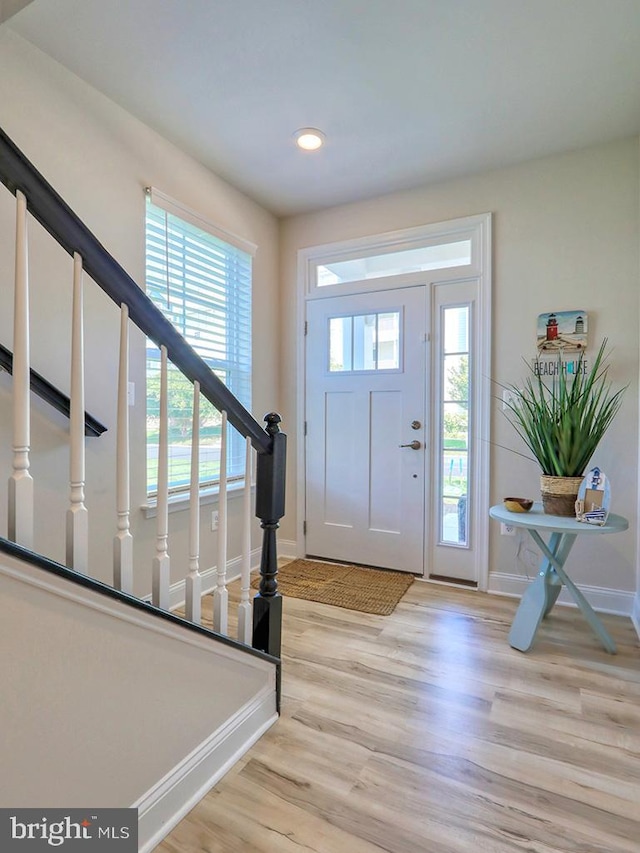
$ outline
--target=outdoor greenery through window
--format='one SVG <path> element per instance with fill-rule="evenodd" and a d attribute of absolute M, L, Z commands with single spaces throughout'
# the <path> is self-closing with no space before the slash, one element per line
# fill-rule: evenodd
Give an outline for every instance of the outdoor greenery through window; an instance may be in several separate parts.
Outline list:
<path fill-rule="evenodd" d="M 444 308 L 442 317 L 443 327 L 443 346 L 441 354 L 442 376 L 441 504 L 441 541 L 447 544 L 466 545 L 468 540 L 467 522 L 469 485 L 468 480 L 469 430 L 469 305 Z"/>
<path fill-rule="evenodd" d="M 252 258 L 250 254 L 147 200 L 146 218 L 146 293 L 188 342 L 247 409 L 251 407 L 251 280 Z M 191 427 L 194 385 L 169 364 L 168 389 L 169 489 L 173 492 L 188 488 L 190 479 Z M 154 342 L 147 340 L 147 492 L 152 497 L 157 491 L 160 376 L 160 351 Z M 214 486 L 219 479 L 221 414 L 202 396 L 200 402 L 200 486 Z M 244 477 L 245 442 L 234 429 L 229 428 L 227 468 L 229 479 Z"/>

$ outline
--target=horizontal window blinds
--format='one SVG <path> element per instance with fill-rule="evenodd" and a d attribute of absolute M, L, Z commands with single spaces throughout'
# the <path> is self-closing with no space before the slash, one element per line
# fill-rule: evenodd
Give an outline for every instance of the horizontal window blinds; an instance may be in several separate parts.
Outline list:
<path fill-rule="evenodd" d="M 233 245 L 197 225 L 195 215 L 189 221 L 153 203 L 148 194 L 146 217 L 146 284 L 148 296 L 246 408 L 251 409 L 251 293 L 252 255 L 237 245 Z M 169 483 L 171 490 L 186 488 L 189 482 L 192 385 L 176 369 L 171 369 L 169 380 L 169 442 L 170 446 Z M 147 341 L 147 400 L 148 492 L 153 495 L 157 486 L 157 462 L 160 352 L 152 341 Z M 203 398 L 201 405 L 201 485 L 214 484 L 219 476 L 220 414 Z M 230 478 L 244 476 L 244 441 L 234 430 L 230 430 L 228 469 Z"/>
<path fill-rule="evenodd" d="M 257 253 L 257 245 L 227 230 L 222 228 L 197 212 L 187 207 L 154 187 L 148 187 L 146 191 L 148 200 L 156 207 L 160 208 L 182 220 L 191 224 L 205 232 L 218 238 L 225 243 L 235 247 L 252 256 Z"/>

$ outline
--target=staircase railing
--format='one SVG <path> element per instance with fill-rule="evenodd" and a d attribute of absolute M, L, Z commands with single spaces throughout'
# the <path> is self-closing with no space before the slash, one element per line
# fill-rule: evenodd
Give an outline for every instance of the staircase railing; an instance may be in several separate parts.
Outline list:
<path fill-rule="evenodd" d="M 83 277 L 85 271 L 122 311 L 118 391 L 117 532 L 114 541 L 114 586 L 130 594 L 133 584 L 132 541 L 129 520 L 128 369 L 128 325 L 130 321 L 159 346 L 163 357 L 164 384 L 161 400 L 159 467 L 157 552 L 153 562 L 153 603 L 166 609 L 169 601 L 169 567 L 167 545 L 167 484 L 162 485 L 163 443 L 167 433 L 166 372 L 168 360 L 194 384 L 194 413 L 201 393 L 223 414 L 223 437 L 227 420 L 247 441 L 246 495 L 250 492 L 251 448 L 257 453 L 255 515 L 259 518 L 263 532 L 259 590 L 253 601 L 252 619 L 247 618 L 249 555 L 243 554 L 242 597 L 239 614 L 241 640 L 273 656 L 280 657 L 282 604 L 277 585 L 276 531 L 284 512 L 286 437 L 279 429 L 280 417 L 273 412 L 265 417 L 267 425 L 264 429 L 228 389 L 3 131 L 0 129 L 0 180 L 16 197 L 16 285 L 14 305 L 13 378 L 14 406 L 13 471 L 9 483 L 9 539 L 27 548 L 33 548 L 33 482 L 29 473 L 30 433 L 29 296 L 27 234 L 28 211 L 73 258 L 72 373 L 70 403 L 70 442 L 71 448 L 70 505 L 67 515 L 67 566 L 78 571 L 88 573 L 88 519 L 85 505 L 84 436 Z M 194 414 L 189 571 L 185 579 L 187 614 L 195 621 L 199 620 L 200 573 L 198 563 L 198 424 Z M 219 549 L 218 582 L 214 595 L 214 629 L 226 634 L 226 565 L 220 565 L 220 555 L 226 564 L 226 548 Z M 226 459 L 221 452 L 220 515 L 226 516 Z M 246 518 L 244 542 L 250 542 Z M 226 530 L 220 528 L 219 537 L 226 540 Z"/>
<path fill-rule="evenodd" d="M 70 414 L 70 398 L 62 392 L 35 370 L 30 369 L 30 385 L 31 391 L 40 397 L 56 410 L 69 418 Z M 87 437 L 100 437 L 108 428 L 89 413 L 85 412 L 84 432 Z M 0 368 L 11 375 L 13 371 L 13 353 L 0 343 Z"/>

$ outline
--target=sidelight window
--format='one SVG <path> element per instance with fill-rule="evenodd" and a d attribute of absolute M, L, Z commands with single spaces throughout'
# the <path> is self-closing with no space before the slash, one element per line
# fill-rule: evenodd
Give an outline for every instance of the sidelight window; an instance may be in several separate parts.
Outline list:
<path fill-rule="evenodd" d="M 470 429 L 469 412 L 470 389 L 469 304 L 443 308 L 441 317 L 442 327 L 440 361 L 441 382 L 440 487 L 440 539 L 443 544 L 466 545 L 468 541 L 469 493 L 469 433 Z"/>

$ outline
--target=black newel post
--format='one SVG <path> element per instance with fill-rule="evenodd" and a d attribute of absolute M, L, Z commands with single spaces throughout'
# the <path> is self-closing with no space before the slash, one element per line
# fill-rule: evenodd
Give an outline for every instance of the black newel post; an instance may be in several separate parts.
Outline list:
<path fill-rule="evenodd" d="M 282 599 L 277 590 L 277 560 L 276 531 L 284 514 L 285 504 L 286 436 L 280 432 L 279 425 L 281 418 L 276 412 L 265 416 L 266 430 L 272 439 L 272 453 L 258 453 L 256 492 L 256 515 L 260 520 L 263 531 L 263 539 L 260 569 L 260 587 L 253 603 L 253 647 L 280 658 L 281 647 Z"/>

